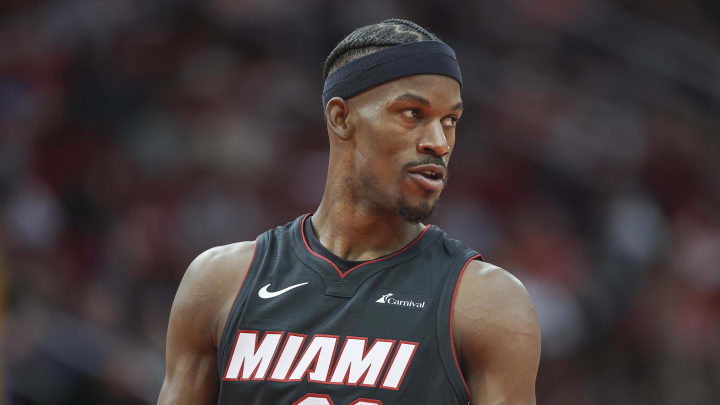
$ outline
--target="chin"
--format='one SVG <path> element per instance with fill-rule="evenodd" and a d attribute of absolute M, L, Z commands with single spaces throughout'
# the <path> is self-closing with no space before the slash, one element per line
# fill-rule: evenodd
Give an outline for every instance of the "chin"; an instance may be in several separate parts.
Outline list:
<path fill-rule="evenodd" d="M 398 202 L 396 209 L 397 214 L 406 221 L 412 223 L 420 223 L 430 218 L 437 208 L 439 204 L 439 199 L 435 199 L 433 202 L 427 201 L 416 204 L 410 204 L 404 199 Z"/>

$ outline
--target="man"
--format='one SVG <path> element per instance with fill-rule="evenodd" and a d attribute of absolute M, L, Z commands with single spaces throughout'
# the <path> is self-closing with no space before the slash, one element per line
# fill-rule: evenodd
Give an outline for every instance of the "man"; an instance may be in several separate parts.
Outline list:
<path fill-rule="evenodd" d="M 483 262 L 481 256 L 436 228 L 419 223 L 431 215 L 447 180 L 447 165 L 455 140 L 455 126 L 462 113 L 460 71 L 453 51 L 424 29 L 408 21 L 393 19 L 356 30 L 338 44 L 325 63 L 323 100 L 330 143 L 330 160 L 325 192 L 316 212 L 264 233 L 255 240 L 214 248 L 200 255 L 188 268 L 173 303 L 167 339 L 167 373 L 160 395 L 159 404 L 296 404 L 300 405 L 355 404 L 535 404 L 534 387 L 540 352 L 540 332 L 531 300 L 521 283 L 502 269 Z"/>

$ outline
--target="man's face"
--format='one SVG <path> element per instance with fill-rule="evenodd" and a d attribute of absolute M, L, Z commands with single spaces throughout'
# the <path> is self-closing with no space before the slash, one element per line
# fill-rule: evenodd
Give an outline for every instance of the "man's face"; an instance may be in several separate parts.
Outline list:
<path fill-rule="evenodd" d="M 459 84 L 453 79 L 438 75 L 417 75 L 406 77 L 372 88 L 348 100 L 349 112 L 347 121 L 354 131 L 356 143 L 353 160 L 358 177 L 356 191 L 360 193 L 360 198 L 375 208 L 393 210 L 408 222 L 420 222 L 431 215 L 447 182 L 447 166 L 451 151 L 455 143 L 455 125 L 462 112 L 462 107 Z"/>

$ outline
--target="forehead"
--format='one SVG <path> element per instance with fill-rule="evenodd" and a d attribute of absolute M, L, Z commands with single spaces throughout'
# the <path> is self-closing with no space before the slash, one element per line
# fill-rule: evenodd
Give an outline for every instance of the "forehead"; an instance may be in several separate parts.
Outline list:
<path fill-rule="evenodd" d="M 362 103 L 388 103 L 400 96 L 409 93 L 425 98 L 430 101 L 432 106 L 440 108 L 453 106 L 458 104 L 461 100 L 459 83 L 450 77 L 439 75 L 412 75 L 391 81 L 374 87 L 350 99 Z"/>

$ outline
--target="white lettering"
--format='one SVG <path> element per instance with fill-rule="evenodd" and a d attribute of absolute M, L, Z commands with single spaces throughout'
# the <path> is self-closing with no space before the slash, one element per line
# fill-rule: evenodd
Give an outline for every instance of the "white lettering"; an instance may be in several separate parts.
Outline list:
<path fill-rule="evenodd" d="M 391 340 L 377 339 L 370 348 L 366 354 L 365 349 L 368 338 L 347 337 L 331 378 L 330 383 L 356 385 L 363 376 L 362 386 L 374 386 L 376 385 L 383 367 L 388 358 L 395 341 Z"/>
<path fill-rule="evenodd" d="M 348 336 L 339 353 L 335 353 L 340 337 L 333 335 L 314 335 L 306 346 L 306 335 L 289 332 L 281 346 L 285 332 L 274 331 L 266 332 L 258 344 L 259 331 L 241 330 L 237 332 L 225 372 L 222 377 L 224 381 L 268 380 L 288 383 L 306 380 L 316 383 L 342 385 L 340 384 L 398 390 L 401 385 L 420 343 L 415 342 L 401 341 L 396 345 L 396 340 L 384 339 L 376 339 L 368 349 L 368 338 Z M 299 399 L 311 401 L 322 398 L 322 394 L 319 398 L 306 397 Z M 373 405 L 373 400 L 361 398 L 355 401 L 366 401 Z M 355 405 L 364 405 L 364 402 L 354 402 Z"/>
<path fill-rule="evenodd" d="M 315 335 L 308 346 L 290 375 L 289 381 L 301 381 L 305 375 L 308 374 L 308 381 L 313 382 L 323 383 L 327 380 L 331 363 L 333 359 L 335 350 L 339 337 L 327 335 Z M 315 362 L 315 368 L 308 373 L 309 367 Z"/>
<path fill-rule="evenodd" d="M 290 369 L 302 346 L 307 336 L 289 333 L 280 354 L 279 358 L 276 363 L 269 379 L 269 380 L 282 381 L 286 379 Z"/>
<path fill-rule="evenodd" d="M 238 331 L 235 344 L 227 368 L 224 379 L 229 380 L 248 380 L 252 379 L 257 380 L 263 380 L 265 377 L 283 334 L 282 332 L 266 332 L 259 346 L 257 343 L 258 331 Z"/>
<path fill-rule="evenodd" d="M 383 388 L 397 390 L 401 383 L 409 367 L 411 361 L 419 344 L 414 342 L 409 342 L 401 341 L 393 358 L 381 386 Z"/>
<path fill-rule="evenodd" d="M 417 302 L 410 300 L 400 300 L 393 298 L 387 298 L 386 303 L 393 305 L 409 307 L 424 308 L 425 306 L 425 302 Z"/>

